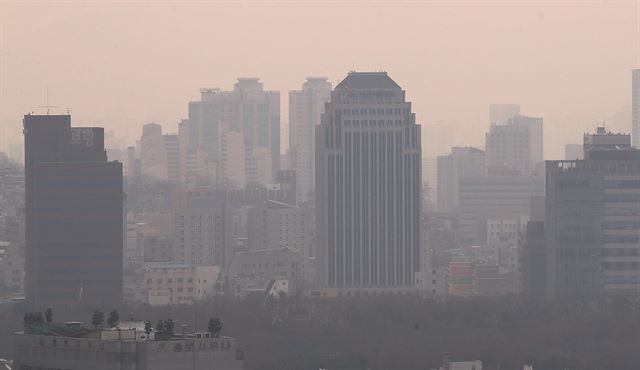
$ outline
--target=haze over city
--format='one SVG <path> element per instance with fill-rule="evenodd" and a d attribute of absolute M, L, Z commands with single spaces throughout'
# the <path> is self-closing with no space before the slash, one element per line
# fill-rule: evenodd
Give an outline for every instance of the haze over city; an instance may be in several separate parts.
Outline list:
<path fill-rule="evenodd" d="M 615 130 L 629 130 L 623 127 L 613 127 L 613 115 L 630 105 L 628 71 L 640 64 L 640 12 L 638 1 L 584 2 L 515 1 L 337 2 L 250 1 L 246 2 L 135 2 L 3 1 L 0 5 L 0 74 L 3 82 L 0 93 L 1 147 L 21 139 L 20 116 L 37 106 L 52 105 L 70 109 L 78 123 L 101 125 L 115 132 L 128 146 L 140 133 L 140 123 L 156 122 L 175 132 L 178 121 L 186 115 L 186 101 L 196 100 L 201 87 L 230 88 L 237 77 L 260 77 L 267 90 L 286 91 L 299 88 L 305 76 L 327 76 L 334 84 L 349 71 L 386 70 L 405 88 L 421 124 L 434 124 L 439 121 L 457 121 L 455 145 L 481 145 L 490 103 L 519 103 L 527 113 L 545 118 L 545 157 L 560 156 L 566 141 L 579 142 L 579 136 L 604 120 Z M 282 122 L 287 123 L 286 94 L 281 97 Z M 429 157 L 442 154 L 424 149 Z"/>
<path fill-rule="evenodd" d="M 316 1 L 167 1 L 163 0 L 29 1 L 0 0 L 0 370 L 631 370 L 640 369 L 640 97 L 640 0 L 614 1 L 441 1 Z"/>

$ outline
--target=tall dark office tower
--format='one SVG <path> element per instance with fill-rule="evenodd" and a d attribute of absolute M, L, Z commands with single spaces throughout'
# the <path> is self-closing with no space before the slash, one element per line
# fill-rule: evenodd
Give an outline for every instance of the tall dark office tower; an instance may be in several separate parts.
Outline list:
<path fill-rule="evenodd" d="M 24 120 L 25 150 L 25 189 L 26 245 L 26 298 L 34 307 L 55 306 L 74 304 L 114 304 L 122 299 L 123 212 L 122 164 L 118 162 L 108 162 L 104 145 L 104 129 L 94 127 L 71 127 L 70 115 L 25 115 Z"/>
<path fill-rule="evenodd" d="M 333 91 L 316 132 L 316 176 L 319 253 L 319 276 L 324 286 L 338 289 L 338 294 L 355 295 L 406 290 L 414 287 L 414 274 L 419 267 L 421 187 L 421 158 L 420 127 L 416 125 L 410 102 L 405 101 L 405 92 L 384 72 L 367 73 L 351 72 Z"/>
<path fill-rule="evenodd" d="M 640 245 L 640 152 L 627 146 L 614 149 L 600 148 L 585 150 L 585 159 L 568 161 L 546 161 L 546 204 L 545 208 L 546 292 L 547 297 L 586 295 L 619 294 L 637 297 L 640 287 L 640 265 L 638 261 Z M 625 136 L 629 144 L 629 136 L 608 134 L 611 140 L 619 140 Z M 606 142 L 608 138 L 602 137 L 598 141 Z"/>

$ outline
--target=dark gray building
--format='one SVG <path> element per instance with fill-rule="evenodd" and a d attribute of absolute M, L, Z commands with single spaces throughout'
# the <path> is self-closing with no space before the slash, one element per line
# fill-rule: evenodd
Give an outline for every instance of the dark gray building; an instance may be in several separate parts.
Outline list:
<path fill-rule="evenodd" d="M 351 72 L 332 92 L 330 102 L 326 104 L 321 125 L 317 127 L 316 140 L 317 233 L 318 237 L 319 274 L 322 285 L 339 289 L 339 294 L 354 295 L 414 289 L 414 275 L 419 265 L 421 189 L 421 159 L 420 126 L 416 125 L 410 102 L 405 101 L 405 91 L 384 72 Z"/>
<path fill-rule="evenodd" d="M 545 227 L 546 261 L 546 293 L 548 297 L 584 295 L 616 294 L 637 295 L 640 288 L 640 150 L 594 150 L 586 152 L 588 158 L 584 160 L 546 162 L 546 204 Z"/>
<path fill-rule="evenodd" d="M 104 146 L 104 132 L 102 128 L 88 127 L 71 127 L 70 115 L 25 115 L 24 120 L 25 150 L 26 287 L 27 300 L 36 307 L 57 306 L 81 303 L 88 304 L 117 303 L 122 299 L 123 209 L 122 166 L 120 162 L 108 162 Z"/>

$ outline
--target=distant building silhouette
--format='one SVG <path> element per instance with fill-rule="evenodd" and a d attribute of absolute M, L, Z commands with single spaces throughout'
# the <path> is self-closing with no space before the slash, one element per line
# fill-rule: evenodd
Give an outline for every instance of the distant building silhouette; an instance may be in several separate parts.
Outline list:
<path fill-rule="evenodd" d="M 542 165 L 543 159 L 543 122 L 542 118 L 529 117 L 516 115 L 508 119 L 507 124 L 492 124 L 485 138 L 486 164 L 489 169 L 502 168 L 512 171 L 517 171 L 525 175 L 531 174 L 535 170 L 537 165 Z"/>
<path fill-rule="evenodd" d="M 520 114 L 520 106 L 516 104 L 491 104 L 489 107 L 490 112 L 489 119 L 490 124 L 503 125 L 508 124 L 509 120 L 513 117 Z"/>
<path fill-rule="evenodd" d="M 532 197 L 544 195 L 544 179 L 543 175 L 527 176 L 520 176 L 511 171 L 491 172 L 482 176 L 469 176 L 461 177 L 459 181 L 459 195 L 457 240 L 464 244 L 475 245 L 486 243 L 486 219 L 528 217 L 530 210 L 530 201 Z"/>
<path fill-rule="evenodd" d="M 324 111 L 325 103 L 329 101 L 332 87 L 331 83 L 325 77 L 308 77 L 301 90 L 289 91 L 289 150 L 295 172 L 297 189 L 296 201 L 301 202 L 308 202 L 315 187 L 315 127 L 320 124 L 321 115 Z"/>
<path fill-rule="evenodd" d="M 189 119 L 181 123 L 181 137 L 180 142 L 184 145 L 182 157 L 188 161 L 212 162 L 221 167 L 222 145 L 222 136 L 225 132 L 232 131 L 240 133 L 244 139 L 247 181 L 255 181 L 256 177 L 261 181 L 265 181 L 264 175 L 254 173 L 257 166 L 264 167 L 267 163 L 270 167 L 269 181 L 275 177 L 280 163 L 280 94 L 276 91 L 264 91 L 262 82 L 255 78 L 239 78 L 235 84 L 233 91 L 223 91 L 219 89 L 201 89 L 201 100 L 189 102 Z M 198 156 L 205 157 L 196 160 Z"/>
<path fill-rule="evenodd" d="M 437 157 L 438 176 L 437 174 L 438 188 L 437 204 L 439 212 L 452 212 L 456 211 L 459 204 L 459 182 L 462 177 L 477 176 L 483 176 L 485 173 L 485 152 L 480 149 L 469 147 L 453 147 L 450 154 Z"/>
<path fill-rule="evenodd" d="M 148 176 L 157 180 L 168 181 L 176 183 L 180 181 L 180 147 L 178 135 L 163 134 L 161 125 L 155 123 L 143 124 L 143 133 L 140 139 L 140 169 L 143 175 Z"/>
<path fill-rule="evenodd" d="M 638 181 L 640 174 L 640 151 L 615 145 L 585 150 L 585 160 L 546 161 L 546 211 L 544 228 L 546 237 L 546 293 L 548 297 L 584 295 L 622 294 L 637 296 L 640 286 L 640 265 L 638 261 L 638 247 L 640 243 L 640 185 Z M 595 138 L 597 142 L 628 141 L 628 135 L 618 135 L 607 133 L 596 133 Z"/>
<path fill-rule="evenodd" d="M 583 145 L 581 144 L 566 144 L 565 147 L 565 160 L 569 160 L 582 159 L 584 158 L 584 154 Z"/>
<path fill-rule="evenodd" d="M 123 221 L 122 165 L 118 162 L 108 162 L 104 146 L 104 132 L 102 128 L 90 127 L 71 127 L 70 115 L 25 115 L 24 120 L 25 154 L 26 270 L 26 293 L 28 301 L 34 306 L 108 303 L 112 305 L 120 301 L 122 296 Z"/>
<path fill-rule="evenodd" d="M 405 92 L 384 72 L 350 72 L 331 94 L 331 102 L 326 104 L 321 124 L 316 131 L 316 197 L 320 268 L 319 275 L 323 285 L 336 288 L 343 294 L 364 294 L 414 289 L 414 275 L 419 265 L 421 198 L 421 159 L 420 126 L 416 125 L 410 102 L 405 101 Z"/>

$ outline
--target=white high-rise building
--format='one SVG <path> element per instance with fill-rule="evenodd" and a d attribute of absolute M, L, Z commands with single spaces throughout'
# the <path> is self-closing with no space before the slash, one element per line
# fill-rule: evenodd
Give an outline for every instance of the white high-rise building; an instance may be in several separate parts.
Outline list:
<path fill-rule="evenodd" d="M 405 100 L 405 91 L 384 72 L 350 72 L 331 94 L 331 101 L 326 104 L 321 123 L 316 132 L 316 192 L 319 277 L 324 286 L 337 289 L 339 295 L 366 295 L 372 293 L 415 290 L 414 275 L 419 269 L 421 197 L 421 147 L 420 126 L 415 124 L 415 114 L 411 112 L 411 103 Z"/>
<path fill-rule="evenodd" d="M 633 147 L 640 148 L 640 69 L 634 69 L 632 72 L 632 133 Z"/>
<path fill-rule="evenodd" d="M 509 118 L 507 125 L 496 124 L 492 124 L 485 138 L 486 158 L 486 162 L 488 170 L 503 169 L 519 172 L 525 175 L 531 174 L 538 165 L 542 166 L 543 156 L 543 119 L 539 118 L 517 115 Z"/>
<path fill-rule="evenodd" d="M 151 177 L 158 180 L 177 182 L 180 180 L 180 143 L 178 135 L 173 135 L 163 134 L 161 125 L 153 123 L 143 125 L 143 133 L 140 140 L 140 163 L 141 173 L 145 176 Z"/>
<path fill-rule="evenodd" d="M 324 77 L 308 77 L 303 84 L 302 90 L 289 91 L 289 150 L 296 176 L 296 202 L 304 202 L 309 201 L 315 186 L 315 127 L 319 125 L 325 104 L 330 98 L 332 84 Z"/>
<path fill-rule="evenodd" d="M 245 141 L 244 145 L 246 150 L 245 159 L 249 162 L 254 156 L 254 152 L 268 152 L 270 158 L 272 177 L 279 169 L 280 155 L 280 94 L 276 91 L 264 91 L 262 82 L 257 78 L 239 78 L 234 85 L 233 91 L 223 91 L 217 88 L 209 89 L 201 89 L 201 100 L 189 102 L 189 117 L 183 130 L 188 147 L 185 152 L 191 152 L 204 151 L 207 161 L 219 163 L 221 150 L 221 136 L 228 131 L 237 131 L 241 133 Z M 249 171 L 251 164 L 247 163 L 244 168 Z"/>
<path fill-rule="evenodd" d="M 222 173 L 222 181 L 227 189 L 243 189 L 246 185 L 247 179 L 245 167 L 246 165 L 245 155 L 246 153 L 243 134 L 238 131 L 229 131 L 221 134 L 221 152 L 219 157 L 219 161 Z"/>

